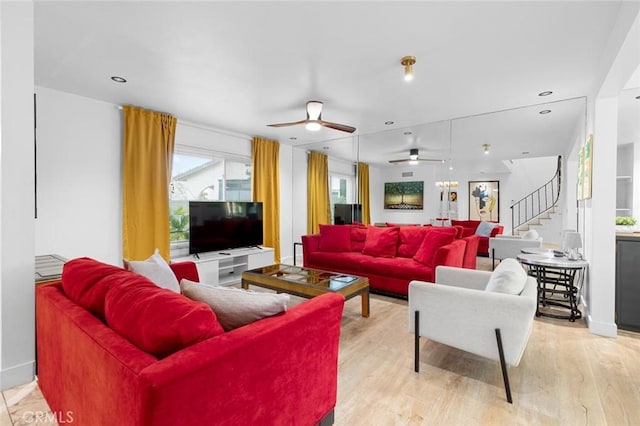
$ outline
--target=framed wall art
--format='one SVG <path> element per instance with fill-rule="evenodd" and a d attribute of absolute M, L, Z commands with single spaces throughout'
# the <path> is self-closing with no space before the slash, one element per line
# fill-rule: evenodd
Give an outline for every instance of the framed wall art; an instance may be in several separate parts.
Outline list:
<path fill-rule="evenodd" d="M 384 194 L 384 209 L 403 210 L 423 210 L 424 181 L 413 181 L 411 182 L 389 182 L 385 183 Z"/>
<path fill-rule="evenodd" d="M 593 135 L 590 135 L 584 145 L 582 145 L 579 152 L 578 161 L 577 195 L 577 200 L 584 200 L 592 198 L 592 175 L 593 153 Z"/>
<path fill-rule="evenodd" d="M 499 181 L 469 181 L 469 220 L 493 221 L 499 222 Z"/>

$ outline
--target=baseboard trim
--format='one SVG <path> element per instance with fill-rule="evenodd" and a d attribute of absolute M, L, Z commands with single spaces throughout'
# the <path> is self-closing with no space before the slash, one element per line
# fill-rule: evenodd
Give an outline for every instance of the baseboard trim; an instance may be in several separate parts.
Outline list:
<path fill-rule="evenodd" d="M 35 361 L 31 361 L 26 363 L 11 367 L 6 369 L 0 370 L 0 390 L 4 391 L 11 388 L 31 382 L 35 379 Z"/>
<path fill-rule="evenodd" d="M 614 323 L 603 322 L 592 320 L 591 315 L 587 315 L 586 320 L 589 330 L 593 334 L 600 335 L 600 336 L 616 338 L 617 336 L 617 325 Z"/>

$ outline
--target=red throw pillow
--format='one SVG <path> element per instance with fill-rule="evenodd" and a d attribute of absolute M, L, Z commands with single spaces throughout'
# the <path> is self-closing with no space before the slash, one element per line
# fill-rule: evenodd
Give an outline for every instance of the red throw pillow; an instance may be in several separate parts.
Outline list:
<path fill-rule="evenodd" d="M 422 243 L 429 229 L 424 227 L 410 226 L 404 226 L 399 229 L 399 244 L 397 250 L 397 255 L 400 257 L 410 258 L 414 256 Z"/>
<path fill-rule="evenodd" d="M 328 252 L 346 252 L 351 251 L 351 226 L 339 225 L 319 225 L 320 231 L 319 251 Z"/>
<path fill-rule="evenodd" d="M 105 300 L 105 314 L 107 324 L 115 331 L 146 352 L 161 358 L 169 355 L 185 347 L 224 333 L 223 329 L 210 307 L 205 303 L 193 301 L 182 295 L 159 287 L 149 281 L 145 284 L 126 286 L 115 286 L 108 291 Z"/>
<path fill-rule="evenodd" d="M 420 247 L 413 258 L 414 260 L 427 266 L 432 266 L 434 255 L 439 247 L 449 244 L 455 240 L 456 230 L 452 229 L 453 232 L 441 231 L 435 231 L 438 227 L 434 227 L 426 235 Z"/>
<path fill-rule="evenodd" d="M 87 257 L 73 259 L 65 263 L 61 279 L 63 289 L 68 298 L 97 317 L 104 320 L 105 316 L 104 307 L 106 294 L 111 286 L 135 283 L 148 281 L 143 277 L 119 267 L 103 263 Z"/>
<path fill-rule="evenodd" d="M 391 227 L 383 228 L 374 226 L 370 226 L 367 231 L 367 235 L 362 253 L 366 255 L 377 257 L 386 257 L 388 258 L 395 257 L 399 231 L 399 227 Z"/>

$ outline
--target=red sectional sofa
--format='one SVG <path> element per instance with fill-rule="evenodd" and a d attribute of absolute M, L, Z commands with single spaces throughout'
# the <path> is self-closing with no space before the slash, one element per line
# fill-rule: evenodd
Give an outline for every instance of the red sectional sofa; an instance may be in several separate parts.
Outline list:
<path fill-rule="evenodd" d="M 367 277 L 372 291 L 406 297 L 408 293 L 408 285 L 411 280 L 421 280 L 433 282 L 435 267 L 441 265 L 462 267 L 467 243 L 466 239 L 456 239 L 456 229 L 425 226 L 378 227 L 374 226 L 330 225 L 320 225 L 320 234 L 302 236 L 303 252 L 303 262 L 305 267 L 327 270 Z"/>
<path fill-rule="evenodd" d="M 495 222 L 488 222 L 495 225 L 491 231 L 489 236 L 483 235 L 479 235 L 479 240 L 477 254 L 481 256 L 489 256 L 489 238 L 494 237 L 497 235 L 503 234 L 504 226 Z M 451 226 L 461 226 L 463 230 L 462 238 L 477 234 L 476 233 L 481 221 L 477 220 L 457 220 L 451 219 Z"/>
<path fill-rule="evenodd" d="M 332 421 L 336 401 L 338 344 L 344 297 L 334 294 L 326 294 L 301 303 L 283 313 L 263 319 L 225 333 L 216 323 L 215 314 L 208 305 L 188 299 L 180 294 L 158 287 L 140 275 L 83 257 L 66 263 L 61 281 L 37 287 L 36 294 L 37 361 L 39 386 L 53 413 L 71 416 L 77 425 L 166 426 L 186 425 L 313 424 Z M 187 273 L 195 269 L 175 264 L 173 272 Z M 111 324 L 116 324 L 121 333 L 115 331 Z"/>

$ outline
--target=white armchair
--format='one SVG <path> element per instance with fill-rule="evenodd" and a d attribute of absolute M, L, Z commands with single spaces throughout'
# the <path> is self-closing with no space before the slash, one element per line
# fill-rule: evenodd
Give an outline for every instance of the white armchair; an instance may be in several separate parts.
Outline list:
<path fill-rule="evenodd" d="M 541 247 L 543 240 L 535 230 L 530 230 L 520 236 L 513 236 L 499 235 L 489 239 L 489 252 L 492 262 L 492 268 L 495 268 L 495 259 L 517 258 L 521 251 L 522 248 L 537 248 Z"/>
<path fill-rule="evenodd" d="M 421 336 L 480 356 L 500 361 L 507 399 L 510 404 L 512 400 L 506 365 L 517 366 L 523 354 L 531 332 L 537 304 L 537 285 L 535 279 L 528 276 L 520 264 L 515 259 L 505 259 L 494 272 L 482 271 L 442 266 L 436 268 L 436 284 L 418 281 L 412 281 L 409 286 L 408 302 L 409 306 L 409 331 L 414 332 L 415 342 L 415 371 L 419 373 L 419 340 Z"/>

